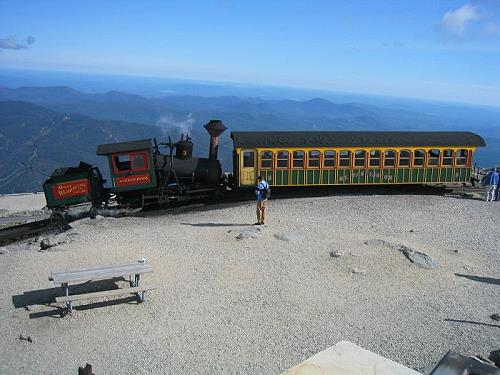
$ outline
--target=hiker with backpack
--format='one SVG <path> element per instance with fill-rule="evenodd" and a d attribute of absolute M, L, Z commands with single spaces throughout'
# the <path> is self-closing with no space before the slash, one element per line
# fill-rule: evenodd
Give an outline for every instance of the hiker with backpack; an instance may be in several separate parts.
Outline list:
<path fill-rule="evenodd" d="M 265 225 L 265 215 L 267 207 L 268 198 L 270 197 L 270 188 L 268 183 L 259 175 L 256 189 L 257 209 L 256 211 L 257 215 L 257 221 L 254 225 Z"/>
<path fill-rule="evenodd" d="M 484 177 L 483 182 L 484 185 L 489 185 L 489 187 L 486 198 L 486 201 L 495 201 L 497 197 L 497 189 L 500 182 L 500 174 L 493 167 L 488 174 Z"/>

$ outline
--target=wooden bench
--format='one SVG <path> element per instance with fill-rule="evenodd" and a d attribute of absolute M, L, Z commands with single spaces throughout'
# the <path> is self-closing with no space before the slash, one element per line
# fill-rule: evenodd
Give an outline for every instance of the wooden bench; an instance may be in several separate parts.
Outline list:
<path fill-rule="evenodd" d="M 152 267 L 143 260 L 136 262 L 103 266 L 88 268 L 81 268 L 62 271 L 50 272 L 49 280 L 57 284 L 61 284 L 64 296 L 55 297 L 55 302 L 60 303 L 65 303 L 69 312 L 73 310 L 72 302 L 95 298 L 99 298 L 127 294 L 136 294 L 142 303 L 145 299 L 145 292 L 156 289 L 152 287 L 143 287 L 139 285 L 141 274 L 152 272 Z M 129 288 L 123 288 L 87 293 L 70 295 L 69 284 L 110 279 L 117 277 L 129 278 Z"/>

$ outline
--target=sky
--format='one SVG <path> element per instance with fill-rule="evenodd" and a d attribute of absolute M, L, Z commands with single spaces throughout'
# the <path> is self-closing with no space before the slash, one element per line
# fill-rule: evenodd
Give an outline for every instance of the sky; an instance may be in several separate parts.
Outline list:
<path fill-rule="evenodd" d="M 176 1 L 97 1 L 85 0 L 57 1 L 0 0 L 0 68 L 83 72 L 173 78 L 283 86 L 500 106 L 500 0 L 465 1 L 443 0 L 418 0 L 283 1 L 237 0 Z"/>

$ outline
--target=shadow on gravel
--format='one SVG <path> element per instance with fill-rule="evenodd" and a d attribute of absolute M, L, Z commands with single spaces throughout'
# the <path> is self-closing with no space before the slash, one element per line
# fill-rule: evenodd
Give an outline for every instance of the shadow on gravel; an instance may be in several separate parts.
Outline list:
<path fill-rule="evenodd" d="M 30 313 L 29 318 L 31 319 L 45 317 L 62 318 L 65 314 L 65 309 L 54 303 L 55 297 L 64 295 L 61 287 L 50 288 L 23 292 L 22 294 L 12 296 L 12 302 L 15 308 L 23 308 L 27 311 L 31 311 L 29 306 L 39 306 L 53 308 L 49 310 Z M 74 285 L 70 285 L 70 294 L 78 294 L 89 293 L 104 290 L 110 290 L 119 288 L 116 282 L 126 280 L 120 277 L 108 280 L 104 280 Z M 136 297 L 118 299 L 114 300 L 74 307 L 75 310 L 85 310 L 91 308 L 106 306 L 126 302 L 123 300 L 136 300 Z"/>
<path fill-rule="evenodd" d="M 449 322 L 464 323 L 477 325 L 481 325 L 483 326 L 500 328 L 500 325 L 494 324 L 483 323 L 479 322 L 463 320 L 451 319 L 445 319 L 443 320 Z"/>
<path fill-rule="evenodd" d="M 243 223 L 239 224 L 235 223 L 181 223 L 181 225 L 185 225 L 199 227 L 232 227 L 245 226 L 249 226 L 253 224 L 254 223 Z"/>
<path fill-rule="evenodd" d="M 131 304 L 139 304 L 136 296 L 131 296 L 129 297 L 125 297 L 118 299 L 111 300 L 76 306 L 72 306 L 74 311 L 81 311 L 112 306 L 126 303 Z M 28 318 L 33 319 L 45 317 L 62 318 L 68 314 L 67 309 L 59 306 L 51 305 L 45 305 L 48 307 L 53 307 L 54 309 L 50 310 L 30 313 Z"/>
<path fill-rule="evenodd" d="M 455 273 L 455 276 L 460 277 L 479 282 L 491 284 L 496 285 L 500 285 L 500 279 L 493 278 L 487 277 L 483 277 L 479 276 L 462 274 L 458 273 Z"/>
<path fill-rule="evenodd" d="M 459 199 L 472 200 L 480 201 L 484 201 L 486 200 L 482 197 L 480 197 L 468 194 L 454 195 L 450 194 L 445 196 L 449 198 Z"/>

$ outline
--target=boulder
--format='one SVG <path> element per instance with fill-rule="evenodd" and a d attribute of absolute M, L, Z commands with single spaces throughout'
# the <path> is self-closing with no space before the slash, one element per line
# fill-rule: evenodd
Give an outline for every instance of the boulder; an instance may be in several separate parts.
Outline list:
<path fill-rule="evenodd" d="M 397 250 L 403 254 L 411 263 L 420 268 L 429 269 L 437 268 L 438 264 L 434 259 L 428 255 L 424 253 L 411 248 L 405 245 L 400 244 L 396 244 L 379 239 L 371 239 L 364 242 L 367 245 L 374 247 L 382 247 L 390 249 Z"/>
<path fill-rule="evenodd" d="M 413 249 L 408 247 L 404 245 L 399 245 L 398 249 L 411 263 L 420 268 L 428 269 L 432 269 L 437 268 L 438 264 L 433 258 L 426 254 Z"/>
<path fill-rule="evenodd" d="M 236 239 L 241 240 L 252 238 L 258 238 L 260 234 L 260 229 L 258 228 L 254 228 L 250 227 L 252 228 L 247 228 L 242 230 L 236 237 Z"/>
<path fill-rule="evenodd" d="M 298 242 L 303 241 L 304 237 L 301 233 L 291 231 L 287 231 L 280 234 L 275 234 L 274 237 L 280 240 L 288 242 Z"/>

